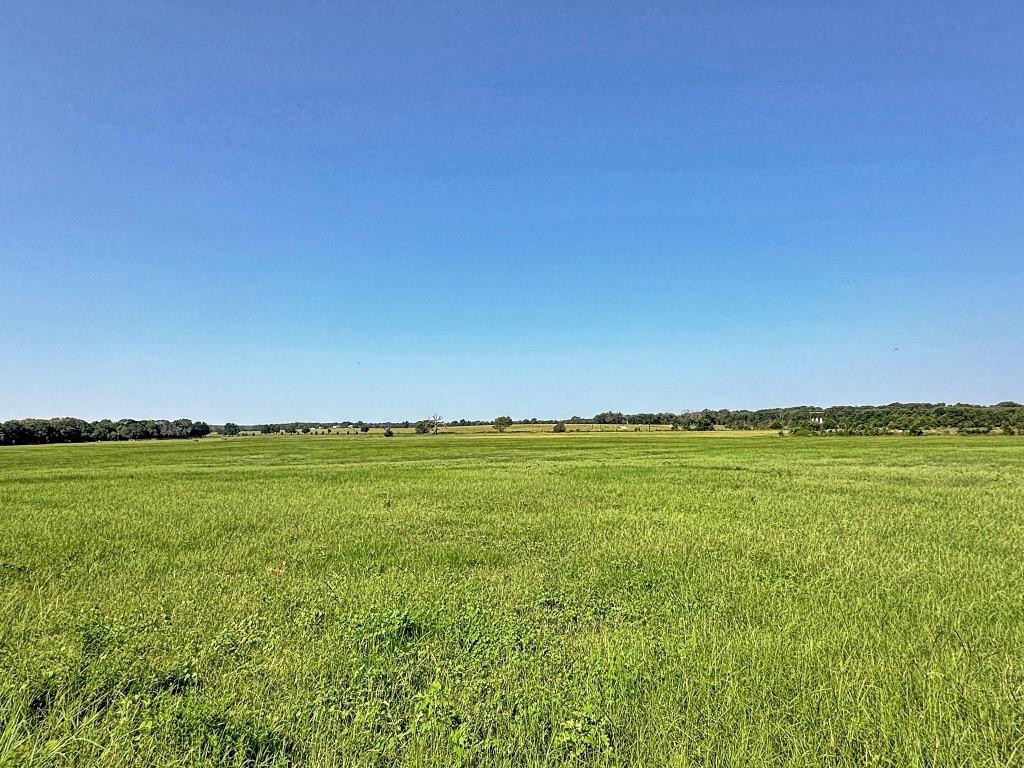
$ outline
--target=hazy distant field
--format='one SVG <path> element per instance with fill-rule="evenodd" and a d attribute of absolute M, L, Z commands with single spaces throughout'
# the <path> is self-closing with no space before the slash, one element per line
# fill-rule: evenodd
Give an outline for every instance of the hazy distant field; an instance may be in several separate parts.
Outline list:
<path fill-rule="evenodd" d="M 566 432 L 600 432 L 671 431 L 671 425 L 635 425 L 574 423 L 566 423 Z M 443 430 L 443 434 L 481 434 L 496 435 L 496 431 L 491 424 L 468 426 L 446 425 Z M 543 434 L 552 433 L 553 423 L 539 423 L 537 424 L 515 424 L 508 428 L 506 432 Z M 318 428 L 313 432 L 319 436 L 337 435 L 358 435 L 360 430 L 356 427 L 334 429 Z M 415 435 L 415 428 L 411 427 L 392 427 L 394 435 Z M 384 428 L 374 426 L 367 434 L 371 436 L 383 434 Z M 246 436 L 255 436 L 256 432 L 246 432 Z M 739 431 L 730 434 L 745 434 Z"/>
<path fill-rule="evenodd" d="M 1024 438 L 783 438 L 765 435 L 626 432 L 622 434 L 286 437 L 0 449 L 0 765 L 672 765 L 973 766 L 1024 765 Z"/>

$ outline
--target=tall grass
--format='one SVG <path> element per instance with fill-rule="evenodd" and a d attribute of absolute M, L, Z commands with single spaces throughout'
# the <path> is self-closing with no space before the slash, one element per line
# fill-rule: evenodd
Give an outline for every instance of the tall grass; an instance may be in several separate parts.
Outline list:
<path fill-rule="evenodd" d="M 368 438 L 298 437 L 1 449 L 0 457 L 0 765 L 184 766 L 471 765 L 997 766 L 1024 763 L 1024 440 L 1010 437 L 801 439 L 653 433 Z"/>

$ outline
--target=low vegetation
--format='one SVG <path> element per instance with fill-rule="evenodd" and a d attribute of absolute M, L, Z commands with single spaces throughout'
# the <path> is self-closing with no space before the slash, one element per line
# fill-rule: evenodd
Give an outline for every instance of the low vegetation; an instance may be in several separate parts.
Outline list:
<path fill-rule="evenodd" d="M 1024 762 L 1024 442 L 1017 437 L 793 440 L 770 434 L 707 432 L 553 433 L 442 435 L 428 439 L 262 438 L 7 448 L 0 455 L 0 766 L 666 765 L 683 766 L 1006 766 Z"/>
<path fill-rule="evenodd" d="M 527 427 L 554 427 L 554 432 L 563 432 L 566 422 L 576 428 L 583 426 L 612 426 L 659 427 L 688 431 L 743 430 L 788 430 L 794 434 L 871 435 L 902 433 L 916 436 L 931 431 L 957 432 L 963 434 L 986 434 L 995 431 L 1005 434 L 1024 433 L 1024 405 L 1007 401 L 992 406 L 929 404 L 894 404 L 883 406 L 836 406 L 820 410 L 806 406 L 755 411 L 706 410 L 675 413 L 645 413 L 627 414 L 609 411 L 587 418 L 575 416 L 565 421 L 543 421 L 535 418 L 516 420 L 507 415 L 488 421 L 453 420 L 446 423 L 437 415 L 414 423 L 409 421 L 372 423 L 362 421 L 277 423 L 243 426 L 230 422 L 212 427 L 201 421 L 131 420 L 88 422 L 74 418 L 12 420 L 0 424 L 0 445 L 14 445 L 202 437 L 213 432 L 225 436 L 235 436 L 243 433 L 282 434 L 332 433 L 342 430 L 366 434 L 376 428 L 391 437 L 398 430 L 437 435 L 444 426 L 453 429 L 488 426 L 499 432 L 509 431 L 516 425 Z"/>

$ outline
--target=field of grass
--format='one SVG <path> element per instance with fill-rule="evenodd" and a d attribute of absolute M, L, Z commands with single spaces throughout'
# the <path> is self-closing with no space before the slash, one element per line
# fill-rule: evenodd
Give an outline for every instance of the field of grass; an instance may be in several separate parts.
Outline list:
<path fill-rule="evenodd" d="M 0 449 L 0 765 L 284 765 L 977 766 L 1024 765 L 1024 438 L 818 438 L 653 432 L 625 434 L 275 437 Z"/>

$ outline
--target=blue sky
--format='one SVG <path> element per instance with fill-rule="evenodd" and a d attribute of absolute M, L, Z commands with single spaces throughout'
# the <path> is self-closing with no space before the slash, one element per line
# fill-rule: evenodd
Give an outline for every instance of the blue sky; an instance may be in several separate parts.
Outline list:
<path fill-rule="evenodd" d="M 198 417 L 213 422 L 420 418 L 435 411 L 448 418 L 551 417 L 599 412 L 928 400 L 984 402 L 1024 398 L 1024 15 L 1014 3 L 518 3 L 136 2 L 5 3 L 0 25 L 0 417 Z"/>

